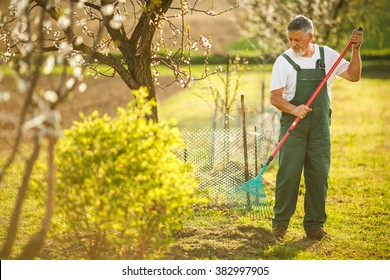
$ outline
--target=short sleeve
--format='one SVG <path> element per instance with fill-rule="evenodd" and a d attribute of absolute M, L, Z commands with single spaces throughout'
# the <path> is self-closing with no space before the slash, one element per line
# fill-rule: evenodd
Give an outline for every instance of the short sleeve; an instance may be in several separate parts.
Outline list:
<path fill-rule="evenodd" d="M 327 73 L 340 56 L 340 54 L 334 50 L 328 47 L 326 47 L 326 56 L 329 60 L 330 65 L 327 65 L 327 68 L 329 67 L 329 69 L 327 69 L 327 71 Z M 349 65 L 349 62 L 344 58 L 342 58 L 340 62 L 333 72 L 333 76 L 338 76 L 348 69 Z"/>
<path fill-rule="evenodd" d="M 272 73 L 271 77 L 270 90 L 271 91 L 286 87 L 287 81 L 288 76 L 286 72 L 285 61 L 287 60 L 281 56 L 279 56 L 276 60 L 273 66 Z"/>

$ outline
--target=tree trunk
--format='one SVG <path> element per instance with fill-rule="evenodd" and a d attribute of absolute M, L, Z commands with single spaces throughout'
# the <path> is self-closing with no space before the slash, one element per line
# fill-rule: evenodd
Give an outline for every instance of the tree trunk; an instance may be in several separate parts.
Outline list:
<path fill-rule="evenodd" d="M 156 95 L 151 68 L 152 56 L 152 42 L 157 28 L 156 25 L 160 16 L 166 13 L 172 3 L 173 0 L 163 0 L 161 4 L 162 5 L 148 4 L 146 10 L 144 11 L 130 40 L 130 48 L 135 51 L 130 53 L 134 60 L 128 58 L 128 68 L 131 74 L 140 86 L 146 86 L 148 89 L 148 96 L 147 100 L 154 100 L 157 106 L 153 106 L 151 119 L 158 123 L 158 113 Z"/>
<path fill-rule="evenodd" d="M 43 245 L 51 223 L 52 217 L 54 212 L 55 190 L 55 165 L 54 161 L 55 145 L 57 140 L 57 136 L 48 136 L 48 161 L 47 184 L 48 184 L 47 189 L 46 206 L 46 210 L 45 215 L 42 221 L 41 229 L 33 236 L 25 246 L 21 254 L 17 259 L 29 260 L 34 259 L 39 253 Z"/>

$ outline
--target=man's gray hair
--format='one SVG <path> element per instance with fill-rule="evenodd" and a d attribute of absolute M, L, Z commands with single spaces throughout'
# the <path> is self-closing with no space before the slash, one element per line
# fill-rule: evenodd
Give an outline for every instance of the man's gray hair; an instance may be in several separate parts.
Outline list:
<path fill-rule="evenodd" d="M 305 34 L 309 34 L 310 33 L 314 34 L 314 29 L 312 21 L 308 18 L 302 15 L 299 15 L 297 16 L 291 20 L 287 27 L 287 31 L 295 31 L 302 30 Z"/>

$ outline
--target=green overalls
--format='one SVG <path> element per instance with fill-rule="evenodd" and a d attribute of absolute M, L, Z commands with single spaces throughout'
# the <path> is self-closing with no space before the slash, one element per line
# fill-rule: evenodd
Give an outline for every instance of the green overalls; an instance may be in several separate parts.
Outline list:
<path fill-rule="evenodd" d="M 308 113 L 306 117 L 299 122 L 289 137 L 279 151 L 279 167 L 276 180 L 275 199 L 273 226 L 281 225 L 288 226 L 290 219 L 295 212 L 301 178 L 303 168 L 306 189 L 304 203 L 305 216 L 303 221 L 304 229 L 308 235 L 322 229 L 327 217 L 325 210 L 325 204 L 327 193 L 331 151 L 330 136 L 330 103 L 326 84 L 319 93 L 311 105 L 312 111 Z M 283 55 L 294 68 L 297 72 L 297 77 L 296 92 L 294 98 L 289 102 L 295 105 L 305 104 L 314 92 L 325 76 L 324 51 L 320 46 L 320 54 L 321 60 L 318 60 L 315 69 L 302 69 L 286 54 Z M 280 140 L 292 124 L 296 117 L 290 114 L 282 113 L 281 119 Z"/>

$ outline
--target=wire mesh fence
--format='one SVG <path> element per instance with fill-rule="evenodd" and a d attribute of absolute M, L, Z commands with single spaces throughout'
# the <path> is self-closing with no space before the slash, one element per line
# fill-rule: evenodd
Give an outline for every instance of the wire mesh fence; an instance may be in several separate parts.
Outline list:
<path fill-rule="evenodd" d="M 246 181 L 245 169 L 248 168 L 249 179 L 254 178 L 260 170 L 261 164 L 265 162 L 268 157 L 270 152 L 274 145 L 276 132 L 274 125 L 274 115 L 263 115 L 256 118 L 255 123 L 252 127 L 247 126 L 246 135 L 246 144 L 247 158 L 244 157 L 244 147 L 243 132 L 242 128 L 235 128 L 225 129 L 221 128 L 213 129 L 186 129 L 182 130 L 182 136 L 184 141 L 183 148 L 178 155 L 183 160 L 192 164 L 196 176 L 199 180 L 199 186 L 201 193 L 209 198 L 210 204 L 217 205 L 224 205 L 228 207 L 241 206 L 248 205 L 248 200 L 253 199 L 239 186 Z"/>

